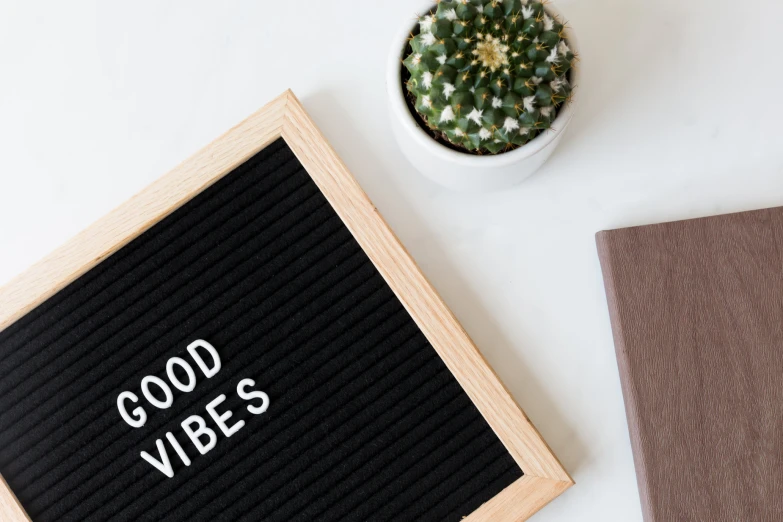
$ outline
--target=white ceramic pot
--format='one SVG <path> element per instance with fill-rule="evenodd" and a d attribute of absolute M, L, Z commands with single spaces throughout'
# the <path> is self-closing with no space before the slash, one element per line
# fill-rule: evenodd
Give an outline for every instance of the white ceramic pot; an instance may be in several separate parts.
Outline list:
<path fill-rule="evenodd" d="M 469 191 L 488 191 L 501 189 L 517 184 L 534 173 L 550 156 L 560 141 L 574 113 L 576 96 L 560 109 L 551 129 L 543 132 L 526 144 L 512 151 L 494 155 L 474 155 L 453 150 L 438 143 L 421 128 L 411 114 L 406 102 L 401 77 L 401 63 L 409 36 L 417 23 L 406 20 L 395 37 L 388 56 L 386 81 L 393 131 L 399 145 L 407 159 L 424 175 L 437 183 L 454 190 Z M 569 27 L 565 32 L 569 47 L 576 53 L 577 43 Z M 571 85 L 578 85 L 578 68 L 571 68 Z M 546 9 L 563 21 L 562 14 L 547 3 Z M 419 12 L 426 13 L 434 6 L 431 1 L 424 4 Z"/>

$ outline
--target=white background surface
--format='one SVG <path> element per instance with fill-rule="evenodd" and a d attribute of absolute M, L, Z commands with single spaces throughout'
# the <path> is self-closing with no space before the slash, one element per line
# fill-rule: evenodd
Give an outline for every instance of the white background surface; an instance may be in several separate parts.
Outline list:
<path fill-rule="evenodd" d="M 560 148 L 540 172 L 513 190 L 483 195 L 450 193 L 426 181 L 402 158 L 390 133 L 385 102 L 384 67 L 388 46 L 401 21 L 411 19 L 419 1 L 231 1 L 37 2 L 0 0 L 0 282 L 5 282 L 290 86 L 574 477 L 578 484 L 533 518 L 539 521 L 639 521 L 641 514 L 594 233 L 602 229 L 783 204 L 782 81 L 783 5 L 780 1 L 676 0 L 562 0 L 557 4 L 573 25 L 581 45 L 582 80 L 577 92 L 581 106 Z"/>

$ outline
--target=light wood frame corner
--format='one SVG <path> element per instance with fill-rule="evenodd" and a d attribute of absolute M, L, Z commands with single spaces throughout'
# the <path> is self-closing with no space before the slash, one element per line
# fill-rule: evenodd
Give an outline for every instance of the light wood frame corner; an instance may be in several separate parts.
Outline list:
<path fill-rule="evenodd" d="M 284 139 L 481 413 L 523 472 L 523 476 L 465 518 L 465 522 L 524 521 L 575 483 L 481 354 L 455 317 L 428 281 L 306 112 L 294 93 L 288 90 L 120 206 L 77 235 L 0 289 L 0 331 L 14 322 L 118 250 L 219 179 L 280 137 Z M 0 480 L 0 520 L 25 521 L 30 520 L 5 481 Z"/>

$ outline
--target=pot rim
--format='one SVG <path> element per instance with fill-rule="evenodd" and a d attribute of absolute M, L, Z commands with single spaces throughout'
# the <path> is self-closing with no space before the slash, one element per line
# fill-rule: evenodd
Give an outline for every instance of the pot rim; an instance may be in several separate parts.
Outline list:
<path fill-rule="evenodd" d="M 575 111 L 575 97 L 561 108 L 552 124 L 552 129 L 546 130 L 521 147 L 505 153 L 486 155 L 475 155 L 453 150 L 439 143 L 422 129 L 411 114 L 406 102 L 401 79 L 402 66 L 401 61 L 410 34 L 417 22 L 406 21 L 397 32 L 392 44 L 387 61 L 387 91 L 391 100 L 391 109 L 406 130 L 418 144 L 437 157 L 450 162 L 483 167 L 508 165 L 533 156 L 549 146 L 557 136 L 565 130 Z M 576 53 L 578 46 L 571 27 L 566 27 L 566 38 L 571 49 Z M 577 66 L 571 68 L 571 84 L 576 91 L 580 74 Z M 562 20 L 562 13 L 551 4 L 547 4 L 546 9 Z M 428 12 L 433 6 L 433 2 L 429 0 L 423 4 L 422 12 Z"/>

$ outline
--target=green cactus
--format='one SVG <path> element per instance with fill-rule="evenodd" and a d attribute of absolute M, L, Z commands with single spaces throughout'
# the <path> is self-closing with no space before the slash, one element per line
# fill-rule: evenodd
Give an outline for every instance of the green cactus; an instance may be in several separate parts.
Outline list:
<path fill-rule="evenodd" d="M 544 129 L 550 128 L 559 108 L 570 98 L 572 88 L 567 75 L 576 58 L 564 38 L 564 25 L 553 15 L 548 13 L 541 2 L 534 0 L 441 0 L 433 11 L 419 19 L 420 32 L 410 39 L 411 52 L 402 62 L 411 75 L 406 85 L 417 111 L 433 131 L 442 133 L 451 143 L 470 151 L 492 154 L 522 146 Z"/>

